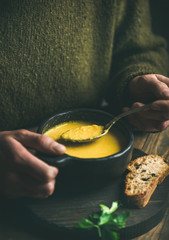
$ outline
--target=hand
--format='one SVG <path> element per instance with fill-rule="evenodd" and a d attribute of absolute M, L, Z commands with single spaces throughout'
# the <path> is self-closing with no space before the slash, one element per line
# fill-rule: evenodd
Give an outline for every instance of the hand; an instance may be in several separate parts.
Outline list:
<path fill-rule="evenodd" d="M 52 140 L 50 137 L 43 135 L 31 132 L 27 130 L 17 130 L 15 131 L 8 131 L 0 132 L 0 189 L 1 193 L 7 196 L 12 197 L 23 197 L 44 198 L 49 196 L 54 192 L 55 184 L 55 179 L 58 173 L 58 169 L 45 163 L 33 155 L 27 148 L 29 148 L 46 153 L 59 155 L 65 153 L 65 147 L 62 145 Z"/>
<path fill-rule="evenodd" d="M 129 88 L 129 92 L 134 102 L 132 106 L 130 107 L 133 108 L 138 107 L 144 105 L 143 103 L 148 102 L 152 102 L 151 106 L 149 110 L 139 112 L 135 114 L 133 114 L 127 117 L 130 123 L 139 129 L 145 131 L 161 131 L 165 129 L 169 126 L 169 78 L 166 77 L 158 74 L 147 74 L 149 75 L 138 76 L 133 79 L 130 83 Z M 129 108 L 125 108 L 122 110 L 126 111 L 130 109 Z"/>

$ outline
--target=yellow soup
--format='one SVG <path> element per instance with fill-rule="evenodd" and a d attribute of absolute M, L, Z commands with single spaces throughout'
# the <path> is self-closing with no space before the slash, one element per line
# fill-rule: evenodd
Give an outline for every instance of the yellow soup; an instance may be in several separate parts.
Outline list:
<path fill-rule="evenodd" d="M 100 158 L 108 156 L 116 153 L 122 150 L 125 144 L 125 141 L 121 134 L 117 131 L 117 130 L 113 129 L 111 131 L 104 136 L 97 140 L 89 143 L 73 143 L 63 142 L 66 147 L 66 152 L 68 155 L 80 158 Z M 94 125 L 92 123 L 79 121 L 75 121 L 73 122 L 67 122 L 57 125 L 51 129 L 44 133 L 46 135 L 59 142 L 62 134 L 71 129 L 80 128 L 84 126 Z"/>

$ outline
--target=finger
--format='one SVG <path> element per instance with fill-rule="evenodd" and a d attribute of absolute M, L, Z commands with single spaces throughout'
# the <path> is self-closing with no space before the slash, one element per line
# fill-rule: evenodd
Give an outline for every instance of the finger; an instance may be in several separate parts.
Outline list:
<path fill-rule="evenodd" d="M 8 148 L 9 149 L 7 158 L 11 159 L 10 160 L 10 162 L 13 168 L 17 169 L 21 172 L 24 172 L 28 174 L 34 178 L 37 179 L 42 182 L 48 182 L 56 177 L 58 173 L 58 169 L 56 167 L 50 166 L 33 155 L 19 142 L 12 138 L 11 137 L 9 141 L 8 139 Z"/>
<path fill-rule="evenodd" d="M 168 85 L 164 82 L 163 81 L 159 81 L 159 80 L 158 78 L 155 82 L 155 80 L 151 82 L 151 87 L 150 85 L 151 89 L 150 87 L 151 92 L 158 98 L 161 99 L 169 99 L 169 89 Z"/>
<path fill-rule="evenodd" d="M 53 180 L 47 183 L 41 184 L 43 183 L 39 184 L 41 183 L 34 185 L 36 184 L 28 184 L 24 182 L 22 185 L 21 189 L 19 189 L 18 193 L 18 197 L 19 195 L 21 196 L 35 198 L 46 198 L 52 195 L 55 189 L 55 180 Z"/>
<path fill-rule="evenodd" d="M 140 130 L 143 131 L 152 132 L 161 131 L 165 129 L 169 126 L 169 120 L 163 121 L 155 120 L 147 117 L 149 111 L 152 111 L 150 110 L 146 110 L 133 114 L 129 115 L 126 117 L 131 124 L 136 127 Z M 135 102 L 132 106 L 132 108 L 143 106 L 144 104 L 137 102 Z M 129 110 L 129 108 L 125 108 L 122 110 L 127 111 Z"/>
<path fill-rule="evenodd" d="M 165 121 L 169 120 L 169 101 L 165 100 L 159 100 L 152 103 L 149 110 L 145 111 L 141 111 L 137 113 L 139 117 L 140 116 L 142 118 L 158 121 Z M 142 103 L 138 103 L 138 102 L 133 104 L 132 108 L 138 107 L 143 105 Z"/>
<path fill-rule="evenodd" d="M 45 153 L 50 154 L 63 154 L 66 150 L 66 149 L 64 145 L 60 144 L 49 137 L 45 135 L 43 135 L 36 133 L 23 129 L 21 130 L 19 130 L 15 131 L 14 137 L 21 143 L 27 147 L 32 148 L 35 150 Z"/>
<path fill-rule="evenodd" d="M 151 105 L 151 111 L 147 112 L 146 118 L 152 119 L 160 121 L 168 121 L 169 119 L 169 101 L 167 100 L 158 100 L 154 102 Z"/>
<path fill-rule="evenodd" d="M 164 83 L 169 87 L 169 78 L 165 76 L 159 74 L 155 74 L 155 76 L 156 76 L 158 80 L 162 81 Z"/>
<path fill-rule="evenodd" d="M 150 111 L 145 112 L 147 113 L 143 112 L 138 113 L 138 115 L 140 118 L 147 119 L 154 121 L 165 121 L 169 120 L 169 112 L 159 111 L 154 111 L 150 110 Z"/>
<path fill-rule="evenodd" d="M 145 106 L 145 104 L 138 102 L 136 102 L 132 104 L 131 108 L 125 107 L 124 106 L 123 111 L 129 111 L 131 109 L 139 108 Z M 143 113 L 147 113 L 147 111 L 150 111 L 151 105 L 150 106 L 146 106 L 146 108 L 144 109 L 139 109 L 138 113 L 141 113 L 139 112 Z M 135 113 L 130 113 L 130 115 L 133 115 Z"/>
<path fill-rule="evenodd" d="M 142 131 L 150 132 L 154 132 L 161 131 L 165 129 L 169 126 L 169 120 L 167 121 L 159 121 L 148 119 L 142 118 L 137 114 L 133 114 L 127 117 L 127 118 L 130 123 L 137 128 Z"/>
<path fill-rule="evenodd" d="M 27 176 L 24 175 L 24 176 L 17 173 L 11 172 L 7 172 L 9 173 L 5 175 L 3 179 L 3 186 L 1 186 L 1 190 L 4 195 L 11 197 L 26 197 L 41 198 L 45 198 L 53 194 L 55 187 L 55 180 L 53 180 L 47 183 L 43 184 L 36 181 L 34 181 Z"/>
<path fill-rule="evenodd" d="M 151 105 L 151 109 L 157 111 L 164 111 L 169 112 L 169 100 L 156 100 L 158 101 L 154 101 Z"/>
<path fill-rule="evenodd" d="M 144 99 L 146 95 L 147 100 L 148 99 L 154 99 L 152 98 L 162 99 L 169 99 L 169 85 L 168 81 L 169 79 L 161 75 L 156 74 L 148 74 L 146 75 L 136 77 L 134 82 L 135 82 L 136 86 L 137 84 L 137 89 L 132 90 L 135 97 L 137 100 L 137 95 L 139 95 Z M 134 93 L 134 92 L 136 92 L 136 97 Z M 138 89 L 141 90 L 139 92 Z M 136 87 L 134 84 L 135 88 L 136 88 Z M 138 88 L 138 85 L 140 87 Z"/>

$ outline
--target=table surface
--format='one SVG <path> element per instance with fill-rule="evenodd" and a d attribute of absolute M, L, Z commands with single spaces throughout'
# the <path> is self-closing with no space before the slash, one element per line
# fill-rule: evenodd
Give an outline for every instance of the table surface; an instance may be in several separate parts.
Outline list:
<path fill-rule="evenodd" d="M 6 199 L 0 198 L 0 240 L 39 240 L 48 239 L 48 233 L 41 235 L 39 233 L 35 228 L 32 229 L 29 225 L 25 226 L 22 223 L 22 219 L 21 215 L 22 215 L 11 201 L 7 201 Z M 164 157 L 165 159 L 169 161 L 169 128 L 163 132 L 153 133 L 134 132 L 135 138 L 134 143 L 134 147 L 143 151 L 149 154 L 157 154 Z M 158 225 L 148 232 L 138 237 L 132 240 L 158 240 L 156 239 L 164 240 L 168 239 L 169 233 L 169 202 L 168 206 L 162 220 Z M 58 239 L 56 235 L 50 239 L 57 239 L 59 240 L 63 238 L 59 238 Z"/>

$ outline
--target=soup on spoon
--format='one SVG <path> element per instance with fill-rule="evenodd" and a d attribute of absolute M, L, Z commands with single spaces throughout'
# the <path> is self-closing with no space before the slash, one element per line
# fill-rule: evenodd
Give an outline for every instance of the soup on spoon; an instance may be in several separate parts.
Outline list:
<path fill-rule="evenodd" d="M 137 112 L 149 109 L 151 104 L 145 104 L 143 106 L 131 109 L 116 116 L 111 119 L 105 126 L 95 125 L 84 126 L 78 127 L 75 129 L 73 128 L 67 131 L 61 135 L 61 138 L 66 141 L 82 143 L 83 142 L 90 142 L 98 139 L 106 135 L 114 124 L 119 120 L 124 117 Z"/>
<path fill-rule="evenodd" d="M 86 141 L 86 139 L 91 140 L 99 135 L 101 135 L 103 131 L 103 126 L 98 125 L 94 124 L 92 125 L 85 125 L 75 128 L 73 128 L 65 132 L 61 135 L 61 138 L 66 141 L 77 142 L 83 142 L 83 140 Z"/>

